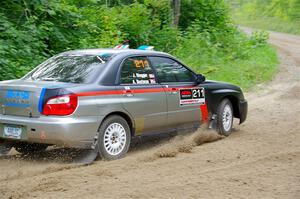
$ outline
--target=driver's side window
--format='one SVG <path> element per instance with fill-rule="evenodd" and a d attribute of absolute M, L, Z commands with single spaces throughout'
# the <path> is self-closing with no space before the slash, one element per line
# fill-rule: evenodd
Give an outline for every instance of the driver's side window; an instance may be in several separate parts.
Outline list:
<path fill-rule="evenodd" d="M 176 61 L 172 59 L 164 57 L 148 57 L 151 62 L 151 63 L 156 70 L 158 79 L 159 79 L 160 83 L 164 83 L 183 82 L 193 82 L 195 81 L 195 77 L 194 73 L 189 70 L 185 67 Z"/>

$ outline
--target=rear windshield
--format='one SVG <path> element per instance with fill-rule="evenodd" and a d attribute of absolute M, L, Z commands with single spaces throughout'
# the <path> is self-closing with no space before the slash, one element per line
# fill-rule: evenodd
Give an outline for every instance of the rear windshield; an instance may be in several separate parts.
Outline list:
<path fill-rule="evenodd" d="M 108 61 L 111 56 L 105 55 L 106 56 L 88 55 L 82 55 L 78 56 L 72 55 L 62 55 L 60 56 L 56 56 L 49 59 L 40 65 L 33 71 L 24 77 L 24 79 L 28 79 L 44 81 L 52 81 L 74 83 L 90 83 L 95 77 L 102 70 L 104 65 Z"/>

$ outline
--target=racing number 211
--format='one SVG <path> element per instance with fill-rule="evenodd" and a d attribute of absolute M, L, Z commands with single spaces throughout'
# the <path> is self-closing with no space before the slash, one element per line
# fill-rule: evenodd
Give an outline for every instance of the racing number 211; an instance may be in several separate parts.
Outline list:
<path fill-rule="evenodd" d="M 204 98 L 204 89 L 194 89 L 193 88 L 192 93 L 194 99 L 197 98 L 195 99 L 200 98 Z"/>

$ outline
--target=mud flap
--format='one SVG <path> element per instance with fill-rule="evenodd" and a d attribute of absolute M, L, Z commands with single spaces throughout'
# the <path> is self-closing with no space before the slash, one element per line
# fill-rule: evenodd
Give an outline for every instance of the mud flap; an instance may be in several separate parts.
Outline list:
<path fill-rule="evenodd" d="M 213 115 L 210 120 L 209 123 L 208 129 L 211 129 L 216 130 L 217 128 L 216 114 L 213 114 Z"/>
<path fill-rule="evenodd" d="M 2 143 L 0 145 L 0 156 L 4 156 L 8 154 L 10 151 L 12 147 L 6 144 Z"/>
<path fill-rule="evenodd" d="M 98 151 L 94 149 L 88 149 L 80 151 L 77 157 L 75 159 L 74 157 L 73 163 L 76 164 L 83 165 L 87 165 L 91 164 L 96 160 L 98 155 Z"/>
<path fill-rule="evenodd" d="M 81 165 L 88 165 L 93 163 L 97 158 L 99 153 L 98 144 L 98 139 L 99 133 L 97 132 L 94 138 L 93 142 L 91 146 L 91 149 L 82 150 L 79 154 L 73 161 L 73 163 Z"/>

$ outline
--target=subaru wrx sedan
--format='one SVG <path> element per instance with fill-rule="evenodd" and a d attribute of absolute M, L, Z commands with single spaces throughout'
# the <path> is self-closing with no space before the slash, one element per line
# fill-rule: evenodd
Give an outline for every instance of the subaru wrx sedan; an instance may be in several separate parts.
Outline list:
<path fill-rule="evenodd" d="M 31 153 L 44 150 L 50 145 L 56 145 L 65 147 L 91 149 L 97 150 L 100 157 L 106 159 L 117 159 L 123 157 L 128 150 L 132 138 L 140 135 L 178 131 L 182 129 L 196 129 L 202 124 L 207 123 L 221 134 L 230 135 L 233 124 L 233 118 L 238 118 L 241 124 L 246 120 L 247 112 L 247 103 L 240 88 L 231 84 L 205 80 L 204 76 L 196 73 L 172 56 L 161 52 L 142 50 L 90 49 L 92 50 L 79 50 L 62 53 L 49 59 L 20 79 L 0 82 L 0 147 L 3 153 L 13 147 L 20 153 Z"/>

